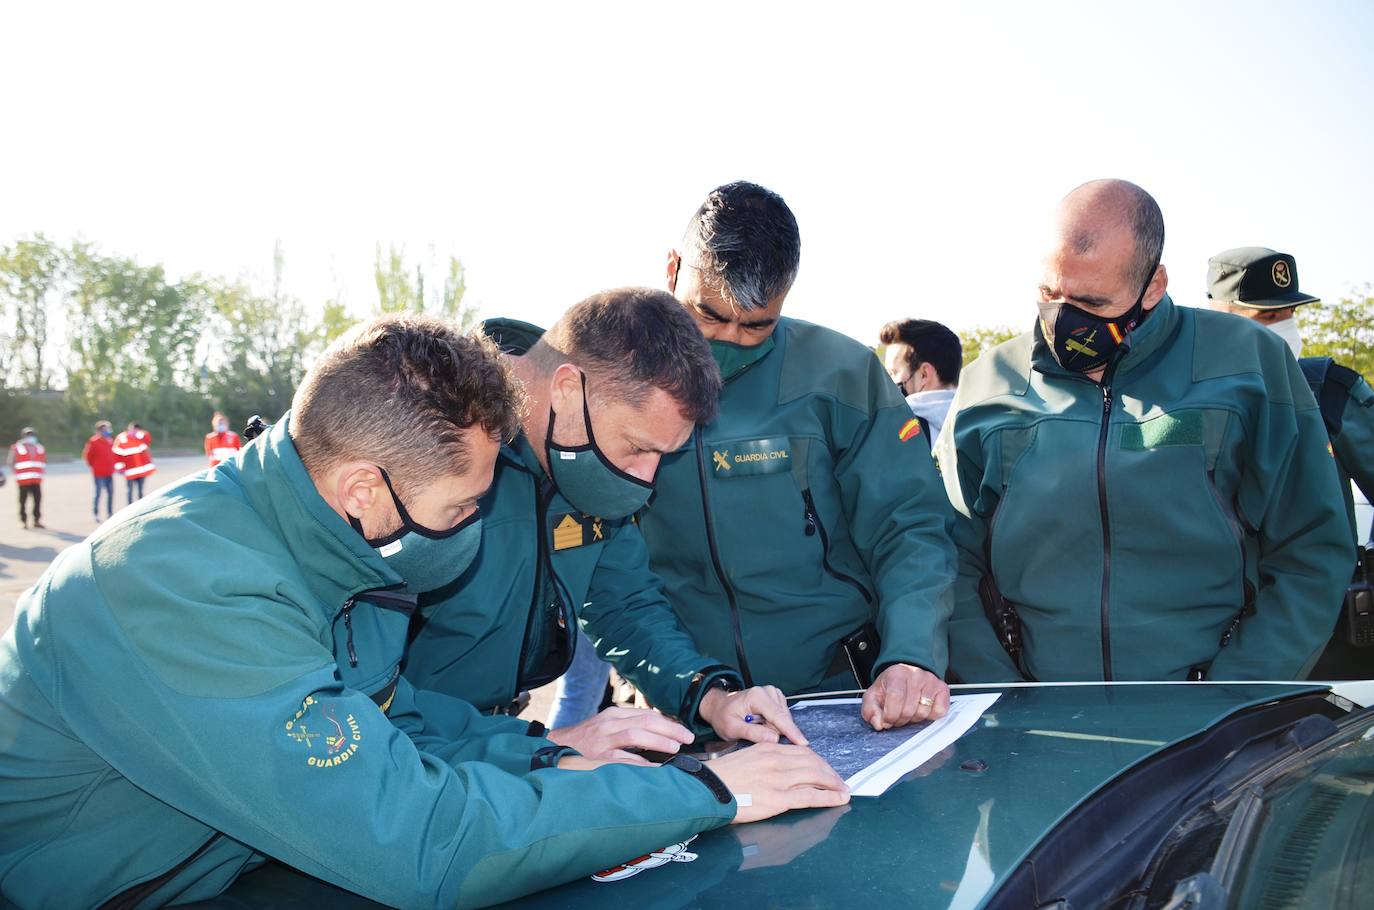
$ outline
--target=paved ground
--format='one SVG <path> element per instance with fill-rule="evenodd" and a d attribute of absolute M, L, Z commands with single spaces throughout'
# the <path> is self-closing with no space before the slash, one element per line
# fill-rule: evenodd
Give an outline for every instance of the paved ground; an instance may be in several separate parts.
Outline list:
<path fill-rule="evenodd" d="M 43 519 L 46 529 L 23 529 L 19 524 L 17 506 L 17 488 L 11 476 L 0 490 L 0 630 L 7 630 L 12 622 L 14 608 L 19 595 L 37 581 L 47 566 L 62 550 L 82 540 L 98 526 L 91 516 L 93 484 L 86 465 L 82 462 L 49 465 L 43 488 Z M 203 457 L 157 457 L 158 470 L 144 484 L 147 494 L 206 467 L 208 461 Z M 531 704 L 523 716 L 545 721 L 552 698 L 552 686 L 533 692 Z M 127 502 L 124 480 L 115 477 L 115 512 Z"/>

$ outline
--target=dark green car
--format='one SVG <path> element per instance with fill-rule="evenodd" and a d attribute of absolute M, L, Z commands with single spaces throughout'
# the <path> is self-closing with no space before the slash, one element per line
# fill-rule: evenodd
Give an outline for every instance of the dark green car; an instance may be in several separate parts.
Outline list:
<path fill-rule="evenodd" d="M 1374 714 L 1361 706 L 1374 701 L 1374 684 L 1210 683 L 1083 684 L 997 686 L 1002 696 L 961 740 L 877 798 L 857 798 L 841 809 L 795 812 L 771 821 L 707 832 L 689 844 L 640 859 L 643 869 L 612 882 L 578 881 L 505 905 L 536 908 L 863 908 L 1013 908 L 1031 910 L 1264 907 L 1369 907 L 1374 901 Z M 371 907 L 375 904 L 271 865 L 240 880 L 229 892 L 199 907 Z"/>

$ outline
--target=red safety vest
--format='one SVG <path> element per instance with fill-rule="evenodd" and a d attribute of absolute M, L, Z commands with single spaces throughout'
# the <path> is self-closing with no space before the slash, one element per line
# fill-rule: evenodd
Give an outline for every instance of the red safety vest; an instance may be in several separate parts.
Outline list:
<path fill-rule="evenodd" d="M 147 430 L 123 431 L 116 437 L 113 452 L 121 461 L 114 466 L 129 480 L 147 476 L 155 472 L 156 467 L 152 460 L 150 449 L 151 435 Z"/>
<path fill-rule="evenodd" d="M 41 444 L 16 442 L 11 447 L 15 480 L 21 486 L 35 486 L 42 483 L 46 465 L 46 450 Z"/>
<path fill-rule="evenodd" d="M 204 441 L 205 453 L 210 459 L 210 466 L 212 467 L 228 459 L 241 448 L 241 442 L 238 434 L 228 431 L 223 433 L 215 432 L 207 434 Z"/>

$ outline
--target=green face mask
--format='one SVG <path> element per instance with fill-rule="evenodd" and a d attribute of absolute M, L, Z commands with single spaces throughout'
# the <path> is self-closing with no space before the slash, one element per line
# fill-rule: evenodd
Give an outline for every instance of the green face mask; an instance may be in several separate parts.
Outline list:
<path fill-rule="evenodd" d="M 723 380 L 728 381 L 741 373 L 768 354 L 774 347 L 774 336 L 770 334 L 762 343 L 750 347 L 729 342 L 713 340 L 709 341 L 713 356 L 718 365 Z"/>
<path fill-rule="evenodd" d="M 623 518 L 637 511 L 645 505 L 653 491 L 653 483 L 647 483 L 618 469 L 604 454 L 596 444 L 587 401 L 585 372 L 582 376 L 583 409 L 588 443 L 577 446 L 566 446 L 555 443 L 553 437 L 555 414 L 551 406 L 545 444 L 550 474 L 560 493 L 575 507 L 586 514 L 613 520 Z"/>

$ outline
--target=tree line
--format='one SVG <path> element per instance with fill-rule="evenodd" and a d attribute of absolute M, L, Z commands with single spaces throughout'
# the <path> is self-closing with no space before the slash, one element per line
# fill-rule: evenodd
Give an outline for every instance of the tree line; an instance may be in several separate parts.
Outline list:
<path fill-rule="evenodd" d="M 23 425 L 34 424 L 46 445 L 56 453 L 78 453 L 97 419 L 112 419 L 117 429 L 136 420 L 151 431 L 159 447 L 198 447 L 215 409 L 228 413 L 236 429 L 253 413 L 273 418 L 285 411 L 308 365 L 334 339 L 359 320 L 336 298 L 312 309 L 283 288 L 285 257 L 280 243 L 274 249 L 271 285 L 260 289 L 247 280 L 200 275 L 170 280 L 163 266 L 103 252 L 84 240 L 63 245 L 36 233 L 0 249 L 0 442 L 13 441 Z M 476 311 L 463 303 L 466 282 L 462 262 L 450 256 L 442 275 L 429 275 L 423 266 L 409 264 L 403 248 L 377 245 L 374 266 L 377 295 L 370 312 L 414 311 L 435 314 L 469 327 L 477 322 Z"/>
<path fill-rule="evenodd" d="M 63 245 L 36 234 L 0 248 L 0 445 L 14 439 L 23 425 L 33 424 L 53 452 L 79 452 L 96 419 L 111 419 L 117 428 L 136 420 L 152 431 L 159 447 L 198 447 L 215 409 L 227 413 L 236 429 L 252 413 L 274 418 L 286 410 L 296 387 L 314 357 L 359 319 L 335 298 L 314 309 L 283 289 L 285 257 L 280 243 L 274 248 L 271 286 L 259 289 L 246 280 L 200 275 L 170 281 L 163 266 L 103 252 L 82 240 Z M 466 277 L 462 262 L 450 256 L 442 268 L 409 263 L 403 248 L 376 245 L 374 264 L 376 291 L 370 313 L 406 311 L 433 313 L 469 328 L 477 323 L 476 309 L 464 303 Z M 1297 310 L 1306 355 L 1327 355 L 1369 377 L 1374 376 L 1374 287 L 1364 286 L 1336 302 L 1307 305 Z M 991 326 L 961 332 L 965 364 L 1019 331 L 1008 326 Z"/>

